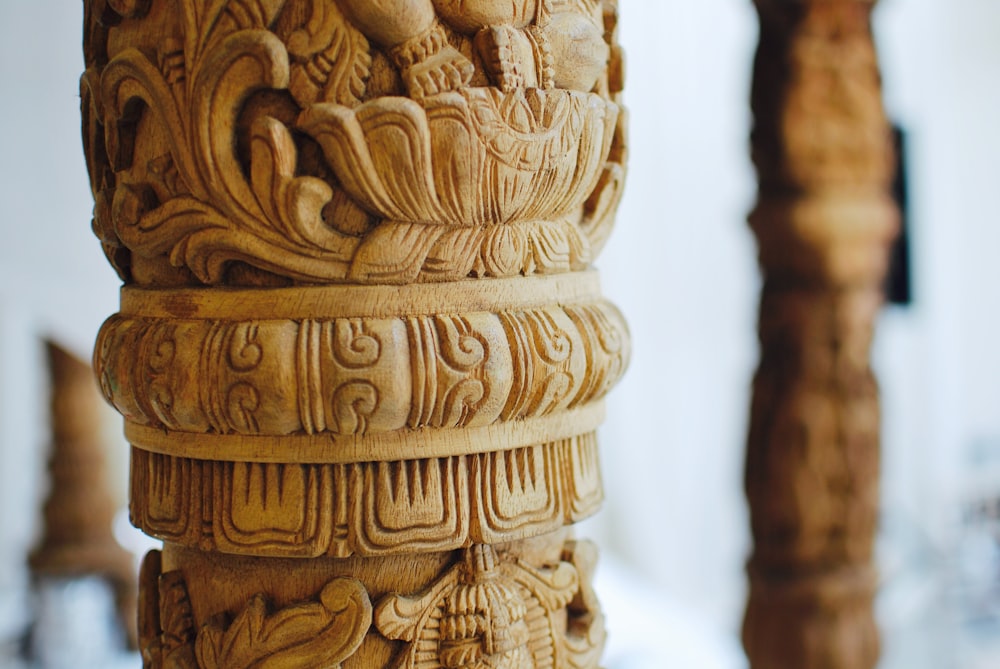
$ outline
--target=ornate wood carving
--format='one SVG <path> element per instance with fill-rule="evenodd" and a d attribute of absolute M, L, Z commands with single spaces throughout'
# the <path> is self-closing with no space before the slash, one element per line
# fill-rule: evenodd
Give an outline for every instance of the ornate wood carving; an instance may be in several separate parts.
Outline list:
<path fill-rule="evenodd" d="M 750 597 L 744 625 L 744 644 L 754 669 L 871 669 L 878 659 L 878 636 L 872 612 L 875 577 L 872 554 L 878 503 L 879 410 L 876 383 L 869 364 L 869 351 L 891 241 L 897 228 L 897 214 L 890 196 L 891 144 L 881 101 L 879 73 L 870 27 L 873 0 L 807 1 L 756 0 L 762 29 L 751 96 L 754 110 L 753 153 L 760 180 L 759 199 L 749 221 L 758 239 L 764 283 L 760 312 L 761 362 L 755 379 L 746 478 L 755 546 L 749 567 Z"/>
<path fill-rule="evenodd" d="M 72 578 L 93 575 L 104 577 L 114 587 L 123 619 L 133 646 L 135 642 L 135 602 L 136 580 L 132 556 L 116 542 L 112 530 L 116 507 L 109 488 L 106 469 L 105 444 L 102 438 L 100 395 L 95 384 L 91 367 L 54 343 L 47 342 L 51 389 L 51 414 L 52 448 L 48 467 L 50 489 L 44 508 L 43 538 L 29 558 L 33 572 L 40 577 Z"/>
<path fill-rule="evenodd" d="M 87 0 L 82 97 L 85 147 L 95 200 L 93 227 L 124 283 L 121 312 L 107 320 L 98 338 L 94 361 L 103 395 L 124 415 L 132 453 L 131 514 L 134 523 L 166 544 L 144 567 L 140 624 L 147 667 L 214 667 L 596 667 L 604 637 L 600 613 L 589 584 L 595 551 L 569 538 L 565 527 L 597 510 L 602 495 L 594 431 L 603 417 L 603 398 L 629 362 L 628 333 L 619 311 L 602 297 L 591 262 L 608 236 L 623 183 L 625 152 L 621 66 L 612 0 Z"/>

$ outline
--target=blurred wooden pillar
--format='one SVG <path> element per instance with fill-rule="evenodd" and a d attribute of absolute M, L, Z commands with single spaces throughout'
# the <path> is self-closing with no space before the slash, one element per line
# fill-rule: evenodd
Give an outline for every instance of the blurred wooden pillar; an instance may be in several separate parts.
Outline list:
<path fill-rule="evenodd" d="M 30 562 L 34 574 L 41 577 L 74 578 L 97 575 L 106 578 L 116 591 L 124 623 L 134 644 L 135 634 L 135 613 L 136 575 L 132 556 L 117 543 L 111 530 L 116 509 L 107 478 L 105 444 L 102 439 L 101 398 L 90 366 L 50 341 L 47 345 L 51 385 L 51 413 L 52 447 L 48 468 L 50 489 L 44 508 L 43 536 L 40 545 L 31 553 Z"/>
<path fill-rule="evenodd" d="M 165 545 L 145 560 L 140 586 L 140 636 L 147 667 L 261 667 L 595 669 L 604 643 L 603 619 L 590 587 L 595 549 L 574 539 L 569 526 L 597 510 L 602 497 L 595 436 L 606 394 L 628 364 L 628 335 L 618 310 L 603 299 L 591 263 L 610 230 L 622 184 L 625 142 L 615 4 L 612 0 L 85 0 L 84 142 L 95 200 L 94 228 L 124 282 L 121 312 L 108 320 L 99 336 L 94 361 L 105 397 L 123 413 L 132 450 L 131 520 Z"/>
<path fill-rule="evenodd" d="M 758 240 L 764 282 L 759 325 L 761 360 L 755 380 L 746 469 L 746 490 L 750 505 L 754 548 L 749 565 L 750 596 L 744 624 L 744 643 L 753 669 L 871 669 L 877 662 L 880 644 L 871 606 L 877 582 L 872 552 L 878 514 L 879 442 L 878 391 L 868 358 L 891 242 L 897 229 L 897 215 L 889 190 L 893 162 L 889 128 L 882 108 L 879 69 L 869 21 L 875 0 L 756 0 L 761 29 L 751 98 L 755 121 L 752 138 L 753 156 L 759 178 L 759 196 L 749 220 Z"/>

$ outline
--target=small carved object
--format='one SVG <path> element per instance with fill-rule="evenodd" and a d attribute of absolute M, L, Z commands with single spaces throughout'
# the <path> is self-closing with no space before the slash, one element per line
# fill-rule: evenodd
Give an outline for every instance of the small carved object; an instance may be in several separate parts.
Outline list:
<path fill-rule="evenodd" d="M 602 298 L 591 264 L 610 232 L 623 181 L 625 150 L 615 4 L 609 0 L 117 0 L 87 0 L 82 91 L 85 148 L 95 201 L 93 228 L 124 283 L 121 312 L 107 320 L 98 338 L 94 363 L 104 396 L 124 415 L 132 450 L 131 513 L 134 524 L 166 543 L 142 570 L 140 632 L 146 665 L 155 668 L 430 667 L 595 668 L 603 645 L 603 623 L 590 584 L 595 551 L 569 537 L 567 526 L 595 512 L 602 498 L 595 436 L 605 396 L 629 362 L 628 331 L 617 309 Z"/>
<path fill-rule="evenodd" d="M 571 621 L 588 620 L 582 628 L 564 623 L 567 607 L 590 586 L 580 584 L 585 577 L 573 562 L 561 561 L 553 566 L 539 569 L 518 560 L 504 559 L 491 545 L 477 545 L 465 551 L 464 561 L 455 565 L 424 592 L 416 596 L 393 595 L 379 605 L 375 619 L 378 630 L 388 638 L 409 642 L 398 666 L 402 669 L 422 669 L 426 667 L 517 669 L 528 667 L 596 667 L 604 639 L 599 618 L 570 610 Z M 567 545 L 570 560 L 575 559 L 576 545 Z"/>
<path fill-rule="evenodd" d="M 762 28 L 752 95 L 754 114 L 753 153 L 760 180 L 759 199 L 749 221 L 758 239 L 764 282 L 759 324 L 762 355 L 755 381 L 745 478 L 755 545 L 749 567 L 750 597 L 744 625 L 744 642 L 753 669 L 872 669 L 878 659 L 878 635 L 871 608 L 876 582 L 872 556 L 878 504 L 879 409 L 876 384 L 868 357 L 890 245 L 897 229 L 897 213 L 889 193 L 893 152 L 881 101 L 879 71 L 869 23 L 873 0 L 803 1 L 756 0 Z"/>
<path fill-rule="evenodd" d="M 135 644 L 135 603 L 136 579 L 132 556 L 117 543 L 111 531 L 116 510 L 106 475 L 105 444 L 102 439 L 100 394 L 94 381 L 91 367 L 51 341 L 47 346 L 51 386 L 51 415 L 52 449 L 49 461 L 49 492 L 44 508 L 43 540 L 30 556 L 32 571 L 40 577 L 73 578 L 95 575 L 105 578 L 114 589 L 129 638 Z"/>

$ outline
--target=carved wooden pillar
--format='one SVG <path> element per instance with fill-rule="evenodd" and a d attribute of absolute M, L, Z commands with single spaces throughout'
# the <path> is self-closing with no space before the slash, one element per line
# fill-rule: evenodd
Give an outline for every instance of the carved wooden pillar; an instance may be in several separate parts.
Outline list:
<path fill-rule="evenodd" d="M 132 522 L 166 544 L 146 559 L 141 579 L 140 633 L 148 667 L 529 668 L 596 667 L 603 641 L 603 623 L 589 584 L 595 554 L 591 545 L 573 540 L 568 526 L 595 511 L 602 497 L 594 431 L 602 417 L 602 398 L 628 363 L 627 331 L 619 312 L 602 298 L 591 261 L 610 230 L 623 178 L 624 140 L 614 2 L 596 0 L 86 0 L 86 70 L 82 86 L 85 143 L 96 203 L 94 228 L 123 280 L 122 307 L 100 332 L 94 360 L 104 394 L 123 413 L 132 450 Z"/>
<path fill-rule="evenodd" d="M 869 350 L 891 241 L 897 228 L 897 213 L 889 194 L 892 159 L 888 128 L 881 101 L 879 72 L 870 27 L 873 0 L 756 0 L 761 26 L 752 97 L 755 120 L 752 143 L 760 183 L 758 201 L 749 221 L 758 238 L 764 283 L 760 312 L 761 361 L 755 380 L 745 479 L 755 546 L 749 566 L 750 598 L 744 625 L 744 643 L 754 669 L 871 669 L 878 659 L 878 635 L 871 610 L 876 581 L 872 557 L 878 502 L 879 409 L 876 383 L 869 364 Z"/>
<path fill-rule="evenodd" d="M 101 402 L 91 367 L 50 341 L 47 345 L 51 384 L 51 410 L 52 450 L 49 461 L 50 490 L 44 508 L 44 524 L 42 540 L 29 558 L 33 572 L 40 577 L 70 578 L 94 575 L 104 577 L 115 589 L 130 638 L 135 637 L 135 575 L 133 557 L 116 542 L 112 530 L 116 507 L 110 492 L 106 472 L 105 445 L 101 438 Z"/>

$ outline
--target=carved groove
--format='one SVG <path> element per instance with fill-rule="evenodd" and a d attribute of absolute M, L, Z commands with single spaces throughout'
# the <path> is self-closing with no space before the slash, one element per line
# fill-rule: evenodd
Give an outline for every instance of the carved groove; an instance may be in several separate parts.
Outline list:
<path fill-rule="evenodd" d="M 235 554 L 281 557 L 301 557 L 398 554 L 416 550 L 449 550 L 473 543 L 499 543 L 550 532 L 591 515 L 603 500 L 595 435 L 590 433 L 560 441 L 503 452 L 405 461 L 346 464 L 294 464 L 218 462 L 172 457 L 132 448 L 131 522 L 150 535 L 184 545 Z"/>
<path fill-rule="evenodd" d="M 95 363 L 107 398 L 131 423 L 180 432 L 282 436 L 297 434 L 360 434 L 409 429 L 476 426 L 546 416 L 603 398 L 628 363 L 627 331 L 619 312 L 607 302 L 588 304 L 495 314 L 481 313 L 378 319 L 230 322 L 171 319 L 166 321 L 115 316 L 105 322 Z"/>

